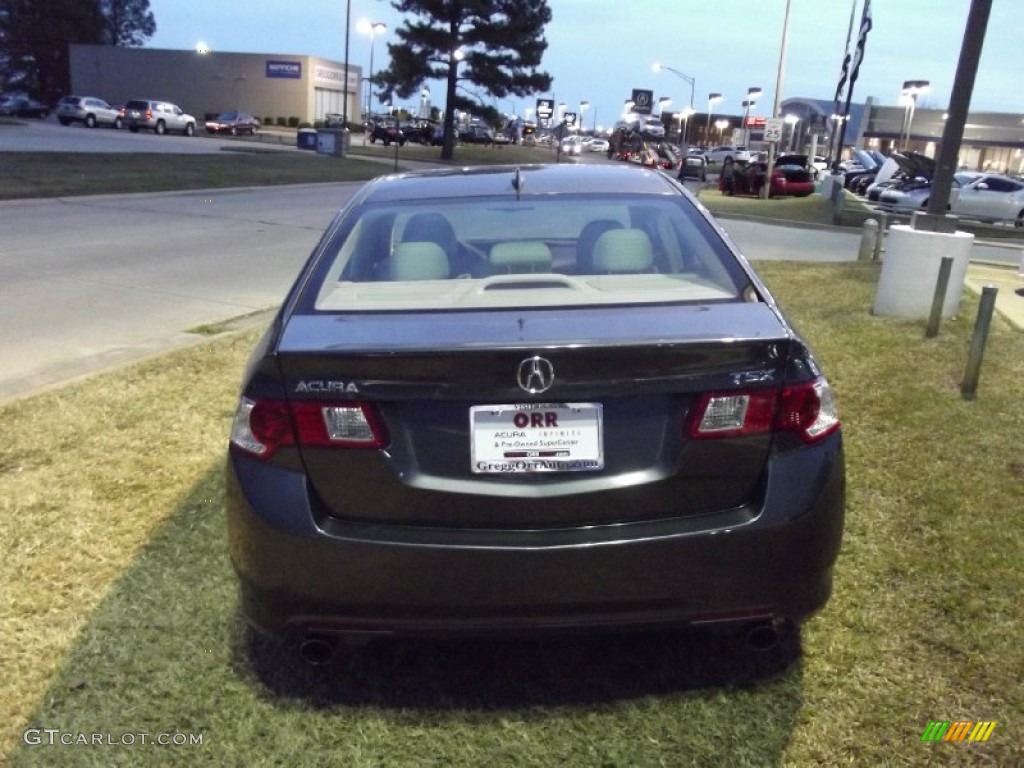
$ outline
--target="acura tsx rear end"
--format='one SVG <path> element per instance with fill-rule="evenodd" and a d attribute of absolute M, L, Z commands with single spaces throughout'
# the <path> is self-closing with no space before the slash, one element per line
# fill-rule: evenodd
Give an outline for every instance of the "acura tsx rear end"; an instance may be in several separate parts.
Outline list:
<path fill-rule="evenodd" d="M 230 434 L 227 509 L 231 557 L 240 579 L 242 614 L 256 629 L 273 634 L 454 636 L 609 630 L 804 619 L 827 603 L 844 524 L 844 458 L 835 396 L 816 358 L 757 276 L 702 206 L 674 178 L 636 168 L 561 165 L 429 171 L 382 177 L 363 188 L 330 224 L 249 361 Z"/>

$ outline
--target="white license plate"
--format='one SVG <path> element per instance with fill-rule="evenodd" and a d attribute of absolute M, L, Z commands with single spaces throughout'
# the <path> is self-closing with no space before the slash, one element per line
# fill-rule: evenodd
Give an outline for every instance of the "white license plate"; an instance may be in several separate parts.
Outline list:
<path fill-rule="evenodd" d="M 471 465 L 473 473 L 506 473 L 601 470 L 604 466 L 603 445 L 602 405 L 598 403 L 530 403 L 519 404 L 472 406 L 470 412 Z"/>

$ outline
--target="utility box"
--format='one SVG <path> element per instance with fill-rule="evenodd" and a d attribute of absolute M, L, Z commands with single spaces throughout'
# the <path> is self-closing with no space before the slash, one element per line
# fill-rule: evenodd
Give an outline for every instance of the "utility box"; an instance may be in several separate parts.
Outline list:
<path fill-rule="evenodd" d="M 348 130 L 340 128 L 323 128 L 316 132 L 317 139 L 316 148 L 318 154 L 323 154 L 341 157 L 346 155 L 349 149 L 350 133 Z"/>
<path fill-rule="evenodd" d="M 298 130 L 297 137 L 297 147 L 301 149 L 317 151 L 317 130 L 310 128 L 303 128 Z"/>

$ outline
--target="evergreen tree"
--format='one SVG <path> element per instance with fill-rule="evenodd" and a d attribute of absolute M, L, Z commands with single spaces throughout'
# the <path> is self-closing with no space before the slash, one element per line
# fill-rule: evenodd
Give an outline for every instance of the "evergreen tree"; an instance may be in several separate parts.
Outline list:
<path fill-rule="evenodd" d="M 155 21 L 149 9 L 149 0 L 0 0 L 0 58 L 5 86 L 27 91 L 44 102 L 52 105 L 70 90 L 69 45 L 76 44 L 141 45 L 155 30 Z"/>
<path fill-rule="evenodd" d="M 104 31 L 103 42 L 108 45 L 127 47 L 137 47 L 143 45 L 145 41 L 156 32 L 155 18 L 149 8 L 149 0 L 101 0 L 100 6 L 104 21 Z"/>
<path fill-rule="evenodd" d="M 418 91 L 426 80 L 443 80 L 447 82 L 442 158 L 449 159 L 454 155 L 454 109 L 474 104 L 457 93 L 458 83 L 465 80 L 499 99 L 509 95 L 522 96 L 549 90 L 552 77 L 539 69 L 547 43 L 542 34 L 552 15 L 546 0 L 392 0 L 395 10 L 414 15 L 395 31 L 400 42 L 389 44 L 390 67 L 374 75 L 373 82 L 382 88 L 384 97 L 408 98 Z"/>

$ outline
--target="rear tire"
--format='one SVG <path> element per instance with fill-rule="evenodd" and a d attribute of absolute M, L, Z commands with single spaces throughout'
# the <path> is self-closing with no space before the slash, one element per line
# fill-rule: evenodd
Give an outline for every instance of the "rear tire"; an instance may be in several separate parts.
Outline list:
<path fill-rule="evenodd" d="M 195 132 L 195 128 L 193 123 L 188 123 L 185 128 L 184 134 L 188 137 L 192 137 Z"/>
<path fill-rule="evenodd" d="M 166 127 L 165 122 L 161 120 L 156 123 L 154 130 L 155 135 L 164 135 L 166 132 Z"/>
<path fill-rule="evenodd" d="M 117 117 L 114 121 L 112 126 L 114 130 L 119 130 L 123 127 L 123 122 L 121 118 Z"/>
<path fill-rule="evenodd" d="M 92 129 L 96 127 L 96 120 L 95 115 L 89 114 L 86 116 L 85 123 L 86 127 Z"/>

